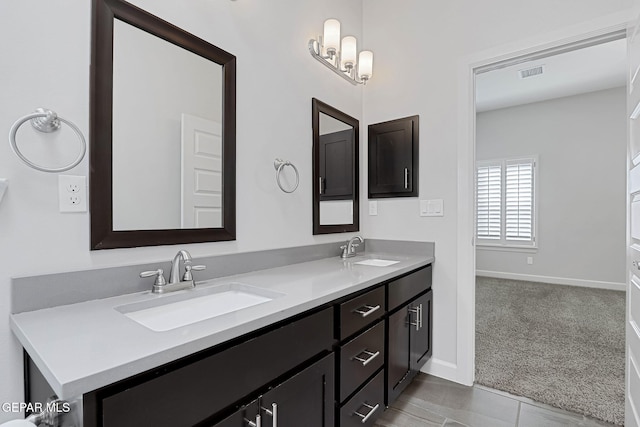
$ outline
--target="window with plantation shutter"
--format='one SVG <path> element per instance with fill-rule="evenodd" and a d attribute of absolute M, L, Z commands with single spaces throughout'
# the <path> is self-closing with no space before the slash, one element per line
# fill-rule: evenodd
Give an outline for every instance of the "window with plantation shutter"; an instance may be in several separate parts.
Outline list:
<path fill-rule="evenodd" d="M 536 157 L 525 158 L 501 159 L 489 161 L 478 162 L 476 180 L 476 235 L 479 245 L 535 247 L 535 204 L 536 200 L 535 193 Z"/>
<path fill-rule="evenodd" d="M 477 171 L 477 237 L 483 239 L 491 239 L 496 240 L 501 238 L 501 186 L 501 182 L 502 168 L 501 164 L 495 164 L 487 163 L 478 166 Z"/>

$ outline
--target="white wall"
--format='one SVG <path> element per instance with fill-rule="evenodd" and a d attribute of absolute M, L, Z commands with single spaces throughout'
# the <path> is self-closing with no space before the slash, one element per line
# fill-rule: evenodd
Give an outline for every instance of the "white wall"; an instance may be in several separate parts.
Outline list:
<path fill-rule="evenodd" d="M 588 284 L 604 286 L 616 283 L 623 288 L 625 280 L 626 204 L 626 88 L 618 88 L 486 112 L 477 115 L 476 130 L 476 159 L 481 160 L 532 155 L 539 155 L 537 183 L 538 213 L 537 251 L 530 253 L 477 248 L 476 269 L 484 271 L 546 277 L 579 283 L 584 279 Z M 527 265 L 527 257 L 533 257 L 534 265 Z"/>
<path fill-rule="evenodd" d="M 182 246 L 196 256 L 239 252 L 347 240 L 347 234 L 312 236 L 311 187 L 311 100 L 314 96 L 356 118 L 361 117 L 361 87 L 351 86 L 319 64 L 309 55 L 307 41 L 321 32 L 324 18 L 335 17 L 341 21 L 345 31 L 361 37 L 362 17 L 361 2 L 278 0 L 251 0 L 227 1 L 193 0 L 187 4 L 170 0 L 138 0 L 133 3 L 237 56 L 237 241 Z M 8 328 L 10 277 L 106 266 L 170 260 L 178 248 L 170 246 L 89 252 L 89 214 L 58 214 L 57 176 L 32 170 L 18 160 L 5 141 L 0 146 L 0 178 L 10 178 L 11 184 L 0 206 L 0 342 L 0 402 L 22 401 L 22 351 Z M 0 52 L 3 58 L 0 75 L 0 134 L 6 135 L 15 120 L 40 106 L 56 109 L 60 115 L 73 121 L 88 135 L 91 2 L 71 0 L 2 0 L 0 4 Z M 300 169 L 300 186 L 294 194 L 285 194 L 278 189 L 274 177 L 273 160 L 276 156 L 290 160 Z M 89 161 L 85 160 L 68 174 L 87 175 Z M 21 143 L 27 145 L 33 137 L 33 131 L 25 129 Z M 15 416 L 0 412 L 0 423 Z"/>
<path fill-rule="evenodd" d="M 365 45 L 374 50 L 374 74 L 364 91 L 364 125 L 415 114 L 420 114 L 420 199 L 444 199 L 445 217 L 420 218 L 418 198 L 378 200 L 378 216 L 366 216 L 366 197 L 362 201 L 362 227 L 368 237 L 435 241 L 436 262 L 434 269 L 434 359 L 425 367 L 429 372 L 466 383 L 472 382 L 473 363 L 469 356 L 473 351 L 473 332 L 465 329 L 473 315 L 472 285 L 458 280 L 458 221 L 458 187 L 468 185 L 458 181 L 458 157 L 467 154 L 458 151 L 459 138 L 465 134 L 466 117 L 462 116 L 469 94 L 457 92 L 470 76 L 461 73 L 462 66 L 472 62 L 470 58 L 488 51 L 510 52 L 502 46 L 513 46 L 515 50 L 524 49 L 520 43 L 538 41 L 553 33 L 566 38 L 566 28 L 624 11 L 631 7 L 631 0 L 570 0 L 561 2 L 546 0 L 530 3 L 501 0 L 444 2 L 368 0 L 364 4 Z M 366 161 L 362 166 L 362 176 L 366 176 Z M 366 181 L 361 194 L 366 194 Z M 472 243 L 470 234 L 465 242 Z M 366 159 L 366 146 L 362 157 Z"/>

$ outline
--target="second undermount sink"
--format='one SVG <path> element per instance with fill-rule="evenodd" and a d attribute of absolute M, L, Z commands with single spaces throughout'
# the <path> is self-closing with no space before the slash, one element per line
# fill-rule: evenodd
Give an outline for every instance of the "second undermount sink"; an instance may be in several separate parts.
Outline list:
<path fill-rule="evenodd" d="M 146 301 L 119 306 L 114 308 L 127 317 L 152 330 L 160 332 L 170 330 L 237 311 L 273 300 L 285 294 L 240 283 L 229 283 L 167 296 L 161 297 Z"/>
<path fill-rule="evenodd" d="M 364 265 L 381 267 L 385 267 L 393 265 L 400 262 L 401 261 L 394 260 L 390 260 L 375 258 L 371 258 L 360 261 L 353 263 L 359 265 Z"/>

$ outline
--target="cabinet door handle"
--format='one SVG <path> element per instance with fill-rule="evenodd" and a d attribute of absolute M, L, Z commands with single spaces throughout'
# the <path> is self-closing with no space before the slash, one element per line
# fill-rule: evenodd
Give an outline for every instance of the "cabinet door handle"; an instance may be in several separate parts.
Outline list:
<path fill-rule="evenodd" d="M 263 407 L 262 410 L 270 416 L 271 416 L 273 420 L 272 423 L 272 427 L 277 427 L 277 403 L 272 403 L 272 409 L 270 410 L 266 408 Z"/>
<path fill-rule="evenodd" d="M 249 427 L 261 427 L 261 416 L 258 414 L 256 417 L 256 418 L 255 422 L 247 419 L 245 417 L 245 421 Z"/>
<path fill-rule="evenodd" d="M 418 318 L 419 328 L 420 330 L 423 326 L 423 304 L 421 303 L 418 307 L 419 311 L 418 312 Z"/>
<path fill-rule="evenodd" d="M 361 423 L 365 424 L 368 420 L 374 413 L 379 407 L 379 403 L 374 406 L 369 405 L 366 402 L 361 405 L 369 409 L 369 412 L 365 415 L 355 410 L 353 414 L 358 416 L 362 418 Z"/>
<path fill-rule="evenodd" d="M 323 178 L 321 177 L 319 177 L 319 194 L 322 195 L 323 193 Z"/>
<path fill-rule="evenodd" d="M 359 314 L 364 318 L 381 308 L 381 306 L 379 305 L 373 306 L 369 305 L 365 305 L 361 307 L 352 311 Z"/>
<path fill-rule="evenodd" d="M 419 331 L 421 326 L 420 321 L 420 308 L 419 306 L 417 307 L 410 307 L 408 308 L 409 314 L 409 324 L 416 327 L 416 331 Z M 416 322 L 411 322 L 411 316 L 412 312 L 416 314 Z"/>
<path fill-rule="evenodd" d="M 404 168 L 404 188 L 407 189 L 408 189 L 409 175 L 409 170 L 408 168 Z"/>
<path fill-rule="evenodd" d="M 364 353 L 369 357 L 366 359 L 359 357 L 359 355 L 352 357 L 351 361 L 352 360 L 355 360 L 361 362 L 363 367 L 370 363 L 372 361 L 380 355 L 380 351 L 372 352 L 371 352 L 367 350 L 363 350 L 360 354 Z"/>

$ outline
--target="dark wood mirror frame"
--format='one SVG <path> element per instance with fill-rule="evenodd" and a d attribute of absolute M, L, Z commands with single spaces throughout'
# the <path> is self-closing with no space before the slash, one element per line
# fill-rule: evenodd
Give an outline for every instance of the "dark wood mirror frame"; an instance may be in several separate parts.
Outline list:
<path fill-rule="evenodd" d="M 235 240 L 236 228 L 236 178 L 235 174 L 236 148 L 236 60 L 235 56 L 157 17 L 122 0 L 93 0 L 92 24 L 90 142 L 90 192 L 91 250 L 102 249 Z M 223 227 L 219 228 L 113 231 L 112 172 L 113 44 L 113 31 L 115 18 L 221 65 L 223 78 L 222 123 L 223 170 L 222 185 Z M 141 158 L 141 171 L 148 167 Z"/>
<path fill-rule="evenodd" d="M 359 122 L 358 120 L 313 97 L 312 102 L 313 161 L 313 235 L 322 234 L 359 231 L 359 226 Z M 320 113 L 323 113 L 353 127 L 354 132 L 353 173 L 353 224 L 342 224 L 320 225 L 320 181 Z"/>

